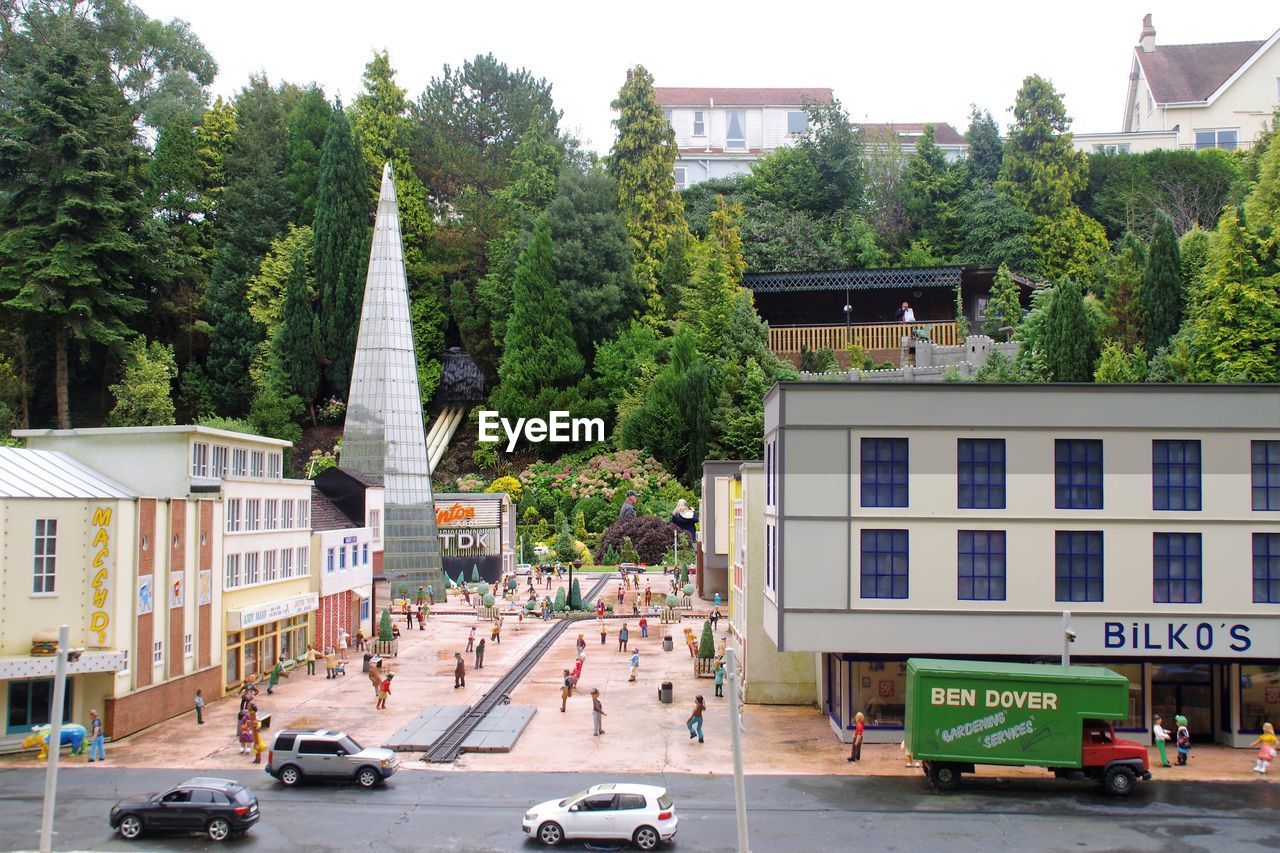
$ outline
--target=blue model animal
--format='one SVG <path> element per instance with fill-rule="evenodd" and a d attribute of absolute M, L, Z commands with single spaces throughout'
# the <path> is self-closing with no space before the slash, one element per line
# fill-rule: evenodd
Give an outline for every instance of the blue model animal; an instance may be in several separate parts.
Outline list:
<path fill-rule="evenodd" d="M 87 733 L 85 727 L 79 724 L 64 724 L 60 730 L 60 746 L 71 745 L 71 755 L 80 755 L 84 752 Z M 40 751 L 37 757 L 40 761 L 47 757 L 51 725 L 33 727 L 32 733 L 23 740 L 23 748 L 31 748 L 39 746 Z"/>

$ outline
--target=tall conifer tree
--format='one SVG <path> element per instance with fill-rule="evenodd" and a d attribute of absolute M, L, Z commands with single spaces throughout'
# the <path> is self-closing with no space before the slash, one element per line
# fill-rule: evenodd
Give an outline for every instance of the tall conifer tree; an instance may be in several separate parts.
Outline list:
<path fill-rule="evenodd" d="M 292 252 L 286 286 L 281 321 L 272 342 L 277 364 L 287 392 L 298 396 L 310 411 L 319 386 L 320 372 L 317 357 L 317 346 L 319 334 L 318 320 L 312 305 L 307 286 L 308 254 L 304 245 L 297 245 Z"/>
<path fill-rule="evenodd" d="M 1097 353 L 1097 333 L 1085 307 L 1082 291 L 1074 281 L 1067 279 L 1060 284 L 1047 312 L 1042 346 L 1052 380 L 1062 382 L 1087 382 L 1092 379 Z"/>
<path fill-rule="evenodd" d="M 1157 215 L 1144 272 L 1140 297 L 1143 336 L 1148 352 L 1154 352 L 1165 346 L 1181 325 L 1185 301 L 1177 236 L 1172 218 L 1161 210 Z"/>

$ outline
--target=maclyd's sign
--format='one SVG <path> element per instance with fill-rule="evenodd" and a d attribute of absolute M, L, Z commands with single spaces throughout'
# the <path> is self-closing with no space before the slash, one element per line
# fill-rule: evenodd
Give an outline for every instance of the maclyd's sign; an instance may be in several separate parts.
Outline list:
<path fill-rule="evenodd" d="M 277 621 L 301 614 L 318 610 L 318 593 L 309 593 L 300 596 L 266 603 L 227 613 L 227 630 L 234 631 L 248 628 Z"/>
<path fill-rule="evenodd" d="M 115 566 L 113 543 L 115 528 L 113 521 L 113 506 L 97 506 L 91 508 L 91 522 L 89 528 L 89 542 L 90 568 L 87 574 L 90 585 L 90 602 L 87 646 L 98 648 L 113 646 L 111 619 L 113 604 L 113 574 Z"/>
<path fill-rule="evenodd" d="M 1161 657 L 1274 658 L 1280 646 L 1280 620 L 1211 616 L 1176 619 L 1160 618 L 1114 618 L 1072 615 L 1072 625 L 1079 639 L 1072 649 L 1072 654 L 1098 654 L 1114 656 Z"/>

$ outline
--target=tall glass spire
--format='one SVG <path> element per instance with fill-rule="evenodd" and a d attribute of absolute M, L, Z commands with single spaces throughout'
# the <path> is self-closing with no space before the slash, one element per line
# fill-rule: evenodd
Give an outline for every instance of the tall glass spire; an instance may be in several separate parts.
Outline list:
<path fill-rule="evenodd" d="M 384 166 L 344 427 L 341 461 L 342 467 L 383 480 L 385 495 L 384 547 L 383 575 L 392 580 L 433 586 L 439 596 L 444 596 L 444 583 L 424 431 L 423 416 L 412 331 L 396 195 L 390 162 Z"/>

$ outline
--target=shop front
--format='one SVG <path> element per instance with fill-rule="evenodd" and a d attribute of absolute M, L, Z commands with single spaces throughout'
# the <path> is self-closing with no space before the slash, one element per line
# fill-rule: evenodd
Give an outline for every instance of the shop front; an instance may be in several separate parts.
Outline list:
<path fill-rule="evenodd" d="M 262 679 L 279 659 L 287 663 L 297 660 L 304 652 L 312 634 L 312 615 L 319 607 L 319 596 L 314 592 L 226 612 L 226 624 L 224 668 L 224 686 L 227 691 L 233 691 L 247 679 Z"/>
<path fill-rule="evenodd" d="M 466 580 L 471 580 L 473 567 L 482 579 L 490 583 L 497 582 L 503 575 L 513 573 L 515 564 L 514 541 L 514 511 L 509 496 L 504 493 L 459 493 L 435 495 L 435 501 L 440 548 L 444 573 L 455 580 L 461 572 Z"/>

